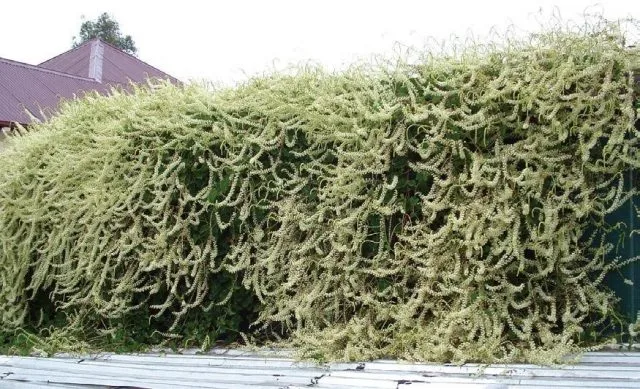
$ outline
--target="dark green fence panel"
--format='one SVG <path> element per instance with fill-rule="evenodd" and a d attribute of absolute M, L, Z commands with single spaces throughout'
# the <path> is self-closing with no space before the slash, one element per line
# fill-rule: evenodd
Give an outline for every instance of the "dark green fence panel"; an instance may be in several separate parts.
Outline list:
<path fill-rule="evenodd" d="M 608 235 L 607 240 L 616 245 L 617 249 L 609 255 L 610 259 L 617 257 L 624 259 L 640 256 L 640 234 L 631 231 L 640 229 L 640 222 L 637 211 L 640 206 L 640 196 L 635 196 L 612 214 L 606 219 L 610 224 L 623 223 L 625 227 Z M 628 320 L 635 321 L 640 314 L 640 261 L 636 261 L 612 273 L 606 278 L 606 284 L 621 298 L 619 308 Z M 625 184 L 629 189 L 632 185 L 639 189 L 640 172 L 629 172 L 625 178 Z M 633 285 L 625 284 L 624 279 L 632 281 Z"/>

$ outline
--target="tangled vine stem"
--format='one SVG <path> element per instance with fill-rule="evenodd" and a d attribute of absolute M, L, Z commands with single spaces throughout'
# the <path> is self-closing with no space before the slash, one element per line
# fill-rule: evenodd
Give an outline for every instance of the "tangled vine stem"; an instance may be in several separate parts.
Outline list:
<path fill-rule="evenodd" d="M 237 290 L 247 290 L 258 305 L 253 333 L 282 337 L 306 354 L 335 359 L 394 357 L 431 361 L 455 360 L 551 362 L 580 346 L 576 341 L 585 329 L 606 321 L 616 299 L 602 284 L 604 274 L 621 263 L 604 261 L 613 248 L 603 242 L 604 218 L 632 194 L 623 188 L 624 171 L 640 167 L 633 81 L 638 52 L 625 48 L 615 24 L 602 24 L 587 32 L 553 31 L 492 51 L 470 49 L 458 57 L 430 57 L 419 63 L 401 63 L 376 69 L 359 67 L 336 75 L 313 69 L 255 79 L 235 88 L 210 92 L 198 86 L 177 87 L 161 83 L 107 97 L 93 96 L 64 104 L 59 115 L 36 127 L 0 155 L 0 324 L 6 328 L 37 327 L 43 299 L 71 316 L 75 326 L 99 326 L 105 337 L 113 330 L 105 322 L 144 311 L 162 334 L 174 337 L 189 320 L 189 313 L 237 303 Z"/>

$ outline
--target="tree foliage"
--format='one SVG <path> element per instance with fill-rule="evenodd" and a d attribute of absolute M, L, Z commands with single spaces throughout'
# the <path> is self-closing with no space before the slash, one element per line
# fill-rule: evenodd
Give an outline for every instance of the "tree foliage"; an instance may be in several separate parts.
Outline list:
<path fill-rule="evenodd" d="M 98 38 L 117 47 L 126 52 L 133 55 L 137 55 L 137 49 L 131 35 L 123 35 L 120 29 L 118 22 L 115 20 L 107 13 L 102 13 L 95 21 L 89 20 L 83 22 L 81 26 L 79 36 L 73 38 L 73 46 L 74 48 L 91 39 Z"/>
<path fill-rule="evenodd" d="M 0 320 L 3 328 L 40 328 L 43 318 L 63 311 L 67 327 L 104 337 L 122 329 L 129 316 L 142 316 L 151 328 L 169 337 L 194 335 L 204 317 L 211 335 L 242 329 L 273 339 L 286 339 L 306 356 L 345 359 L 393 357 L 434 361 L 557 361 L 563 354 L 578 350 L 585 332 L 609 319 L 617 299 L 601 282 L 606 273 L 625 262 L 623 258 L 609 263 L 604 259 L 614 248 L 600 239 L 608 228 L 603 219 L 629 196 L 622 183 L 625 170 L 640 167 L 633 86 L 635 52 L 627 50 L 615 25 L 605 24 L 586 31 L 552 31 L 506 47 L 471 47 L 459 56 L 425 56 L 421 63 L 394 62 L 391 67 L 357 67 L 338 75 L 307 67 L 295 74 L 260 77 L 235 88 L 210 92 L 197 86 L 177 87 L 165 83 L 107 97 L 95 96 L 64 105 L 60 115 L 40 125 L 0 155 Z"/>

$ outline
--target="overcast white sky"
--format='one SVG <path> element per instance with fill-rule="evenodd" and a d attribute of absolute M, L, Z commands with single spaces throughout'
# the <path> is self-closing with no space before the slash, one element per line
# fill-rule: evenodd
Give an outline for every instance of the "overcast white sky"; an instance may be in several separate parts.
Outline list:
<path fill-rule="evenodd" d="M 409 45 L 421 45 L 430 37 L 443 39 L 451 35 L 485 34 L 493 27 L 504 30 L 510 24 L 529 31 L 537 27 L 540 9 L 546 15 L 559 11 L 564 19 L 579 19 L 585 11 L 602 13 L 607 18 L 640 17 L 640 1 L 633 0 L 585 1 L 578 0 L 476 1 L 448 0 L 427 1 L 393 0 L 380 1 L 334 0 L 295 1 L 273 0 L 197 1 L 193 0 L 167 1 L 104 0 L 100 1 L 77 0 L 65 1 L 3 0 L 0 6 L 0 57 L 36 64 L 69 49 L 74 35 L 78 34 L 82 16 L 94 20 L 101 12 L 108 12 L 118 21 L 123 32 L 132 36 L 139 50 L 139 58 L 184 81 L 204 79 L 226 83 L 243 79 L 249 75 L 311 59 L 333 69 L 375 53 L 390 53 L 396 41 Z"/>

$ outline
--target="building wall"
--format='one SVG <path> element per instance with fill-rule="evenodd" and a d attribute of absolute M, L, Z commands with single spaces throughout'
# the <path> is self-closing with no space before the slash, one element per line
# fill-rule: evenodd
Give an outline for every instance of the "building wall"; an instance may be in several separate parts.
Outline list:
<path fill-rule="evenodd" d="M 0 151 L 2 151 L 5 146 L 6 142 L 10 129 L 7 127 L 0 127 Z"/>

